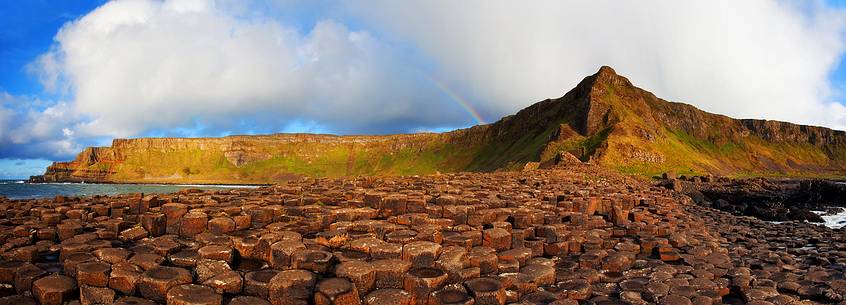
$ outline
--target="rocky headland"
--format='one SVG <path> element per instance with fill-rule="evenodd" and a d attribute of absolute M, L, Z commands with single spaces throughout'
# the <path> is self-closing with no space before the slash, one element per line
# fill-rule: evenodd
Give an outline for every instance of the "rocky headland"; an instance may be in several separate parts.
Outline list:
<path fill-rule="evenodd" d="M 717 209 L 739 215 L 746 215 L 770 221 L 785 221 L 792 220 L 799 221 L 822 222 L 821 214 L 835 214 L 843 211 L 846 206 L 846 183 L 836 181 L 819 179 L 771 178 L 751 178 L 735 179 L 724 177 L 701 176 L 681 177 L 666 173 L 659 185 L 687 195 L 697 204 Z"/>
<path fill-rule="evenodd" d="M 774 223 L 747 216 L 739 216 L 697 204 L 687 194 L 591 165 L 569 164 L 566 168 L 488 173 L 463 173 L 397 177 L 303 178 L 268 187 L 213 191 L 187 190 L 170 195 L 140 194 L 30 200 L 0 200 L 0 285 L 0 304 L 274 304 L 369 304 L 493 304 L 557 305 L 568 304 L 751 304 L 762 305 L 840 303 L 846 296 L 846 236 L 842 231 L 797 221 Z"/>
<path fill-rule="evenodd" d="M 301 134 L 284 134 L 211 138 L 161 138 L 115 139 L 110 147 L 85 148 L 73 161 L 53 163 L 42 176 L 32 177 L 31 182 L 187 183 L 196 184 L 271 184 L 303 177 L 333 177 L 416 175 L 467 171 L 478 172 L 517 170 L 553 160 L 563 153 L 571 154 L 578 159 L 630 174 L 651 176 L 670 171 L 686 175 L 841 176 L 846 172 L 846 133 L 826 128 L 763 120 L 741 120 L 702 111 L 690 105 L 666 101 L 636 86 L 609 67 L 603 67 L 595 74 L 587 77 L 562 97 L 541 101 L 494 123 L 448 132 L 377 136 L 344 136 Z"/>

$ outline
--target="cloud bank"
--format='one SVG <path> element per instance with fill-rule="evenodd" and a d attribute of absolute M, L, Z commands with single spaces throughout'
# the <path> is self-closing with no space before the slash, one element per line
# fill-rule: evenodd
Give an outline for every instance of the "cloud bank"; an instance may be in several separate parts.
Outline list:
<path fill-rule="evenodd" d="M 378 27 L 388 29 L 397 39 L 407 39 L 439 64 L 439 72 L 472 91 L 496 113 L 508 113 L 542 98 L 559 96 L 585 75 L 595 72 L 599 65 L 610 65 L 638 85 L 666 99 L 690 103 L 706 110 L 741 118 L 764 118 L 841 128 L 846 126 L 846 110 L 832 99 L 832 86 L 828 77 L 844 53 L 846 14 L 817 2 L 737 1 L 579 1 L 538 1 L 526 2 L 473 0 L 457 3 L 447 0 L 409 2 L 373 1 L 352 8 Z"/>
<path fill-rule="evenodd" d="M 838 102 L 829 76 L 845 51 L 846 14 L 821 2 L 733 1 L 661 1 L 639 2 L 601 1 L 455 1 L 439 0 L 415 1 L 298 2 L 290 1 L 262 2 L 179 0 L 119 0 L 108 3 L 66 25 L 56 34 L 54 46 L 32 62 L 28 69 L 59 102 L 5 95 L 0 114 L 0 157 L 69 158 L 82 145 L 99 139 L 153 135 L 208 135 L 294 131 L 349 133 L 406 132 L 472 125 L 476 112 L 489 122 L 545 98 L 561 96 L 585 76 L 596 71 L 600 65 L 610 65 L 638 85 L 666 99 L 690 103 L 705 110 L 745 118 L 767 118 L 846 129 L 846 109 Z"/>

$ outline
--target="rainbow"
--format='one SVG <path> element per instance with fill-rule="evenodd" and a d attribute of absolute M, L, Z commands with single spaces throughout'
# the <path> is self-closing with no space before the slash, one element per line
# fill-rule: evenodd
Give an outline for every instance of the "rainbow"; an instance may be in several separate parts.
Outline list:
<path fill-rule="evenodd" d="M 443 82 L 433 77 L 427 76 L 427 78 L 436 86 L 440 89 L 448 96 L 471 117 L 475 120 L 477 124 L 482 125 L 487 123 L 485 121 L 476 109 L 474 109 L 470 103 L 464 98 L 458 94 Z"/>

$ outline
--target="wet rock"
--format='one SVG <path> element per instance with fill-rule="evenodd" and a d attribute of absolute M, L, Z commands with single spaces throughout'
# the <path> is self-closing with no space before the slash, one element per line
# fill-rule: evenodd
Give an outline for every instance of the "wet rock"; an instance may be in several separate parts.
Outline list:
<path fill-rule="evenodd" d="M 111 270 L 108 287 L 127 295 L 133 295 L 136 290 L 137 283 L 140 278 L 143 271 L 140 267 L 127 263 L 118 263 L 111 266 Z"/>
<path fill-rule="evenodd" d="M 86 285 L 98 287 L 106 287 L 108 284 L 111 271 L 111 267 L 109 264 L 101 262 L 88 262 L 86 263 L 82 263 L 77 266 L 77 281 L 79 285 Z"/>
<path fill-rule="evenodd" d="M 335 272 L 336 276 L 350 280 L 358 290 L 359 295 L 365 295 L 371 291 L 374 286 L 376 278 L 376 271 L 370 263 L 361 261 L 348 261 L 337 265 Z"/>
<path fill-rule="evenodd" d="M 385 259 L 383 260 L 378 260 L 371 263 L 371 267 L 375 272 L 375 276 L 374 287 L 377 289 L 390 288 L 403 289 L 403 279 L 406 274 L 411 268 L 411 264 L 410 262 L 397 259 Z"/>
<path fill-rule="evenodd" d="M 218 305 L 222 304 L 222 296 L 214 292 L 212 288 L 205 286 L 193 284 L 188 284 L 184 285 L 179 285 L 174 287 L 168 291 L 166 296 L 167 304 L 180 305 Z"/>
<path fill-rule="evenodd" d="M 268 284 L 270 281 L 278 272 L 274 270 L 261 270 L 246 273 L 244 277 L 244 285 L 243 289 L 244 293 L 248 295 L 266 299 L 269 295 L 268 288 Z"/>
<path fill-rule="evenodd" d="M 290 267 L 292 262 L 292 257 L 295 252 L 306 249 L 305 245 L 300 240 L 282 240 L 271 245 L 271 255 L 270 264 L 276 269 L 282 269 Z"/>
<path fill-rule="evenodd" d="M 475 304 L 475 300 L 471 296 L 465 292 L 461 290 L 452 288 L 448 288 L 436 292 L 432 294 L 429 298 L 429 304 L 436 305 L 471 305 Z"/>
<path fill-rule="evenodd" d="M 556 285 L 556 292 L 559 298 L 577 300 L 586 300 L 591 296 L 592 292 L 592 287 L 588 281 L 581 279 L 573 279 L 561 282 Z"/>
<path fill-rule="evenodd" d="M 139 292 L 143 297 L 159 302 L 164 302 L 168 291 L 174 287 L 185 284 L 190 284 L 193 279 L 189 271 L 181 268 L 158 266 L 146 271 L 142 274 L 137 283 L 137 288 Z"/>
<path fill-rule="evenodd" d="M 208 230 L 215 234 L 226 234 L 234 232 L 236 229 L 236 225 L 235 221 L 231 218 L 227 217 L 218 217 L 214 218 L 208 222 Z"/>
<path fill-rule="evenodd" d="M 320 250 L 312 250 L 304 249 L 294 252 L 292 259 L 292 268 L 309 270 L 316 273 L 324 273 L 328 271 L 331 266 L 333 259 L 333 254 L 329 252 Z"/>
<path fill-rule="evenodd" d="M 357 305 L 361 303 L 356 287 L 349 280 L 341 278 L 327 278 L 317 283 L 316 290 L 314 297 L 314 305 Z"/>
<path fill-rule="evenodd" d="M 243 280 L 240 273 L 233 271 L 227 271 L 216 275 L 204 281 L 203 285 L 213 288 L 216 293 L 221 294 L 239 294 L 242 290 L 243 284 Z"/>
<path fill-rule="evenodd" d="M 692 305 L 692 303 L 690 299 L 686 297 L 677 295 L 669 295 L 664 297 L 663 297 L 659 303 L 661 305 Z"/>
<path fill-rule="evenodd" d="M 19 295 L 11 295 L 13 296 L 8 296 L 0 298 L 0 304 L 5 305 L 38 305 L 32 297 Z"/>
<path fill-rule="evenodd" d="M 120 298 L 112 305 L 156 305 L 157 303 L 153 301 L 141 298 L 129 296 L 125 296 L 125 297 Z"/>
<path fill-rule="evenodd" d="M 476 278 L 465 282 L 464 284 L 469 294 L 475 299 L 475 304 L 482 305 L 501 305 L 505 304 L 505 290 L 501 282 L 492 278 Z"/>
<path fill-rule="evenodd" d="M 17 293 L 20 294 L 24 294 L 31 290 L 35 281 L 44 276 L 47 275 L 47 272 L 39 267 L 30 264 L 26 264 L 17 270 L 15 274 L 14 286 Z"/>
<path fill-rule="evenodd" d="M 96 258 L 104 262 L 111 264 L 126 262 L 132 254 L 128 250 L 121 248 L 102 248 L 94 251 L 93 254 Z"/>
<path fill-rule="evenodd" d="M 135 241 L 140 240 L 148 236 L 147 230 L 140 226 L 137 226 L 120 232 L 120 236 L 121 240 L 126 241 Z"/>
<path fill-rule="evenodd" d="M 231 247 L 222 245 L 207 245 L 197 250 L 197 253 L 201 259 L 215 260 L 224 261 L 230 264 L 234 261 L 235 257 L 235 253 Z"/>
<path fill-rule="evenodd" d="M 483 241 L 482 243 L 484 246 L 493 248 L 499 251 L 502 251 L 510 249 L 512 240 L 511 235 L 507 230 L 500 228 L 495 228 L 491 229 L 484 230 L 483 235 Z"/>
<path fill-rule="evenodd" d="M 312 294 L 317 278 L 315 274 L 306 270 L 286 270 L 278 273 L 271 279 L 268 285 L 269 299 L 273 305 L 307 305 L 312 298 Z"/>
<path fill-rule="evenodd" d="M 230 300 L 226 305 L 270 305 L 272 304 L 265 299 L 252 296 L 239 296 Z"/>
<path fill-rule="evenodd" d="M 403 290 L 399 289 L 378 289 L 366 295 L 364 299 L 364 303 L 368 305 L 410 305 L 412 301 L 412 296 L 407 292 Z"/>
<path fill-rule="evenodd" d="M 65 302 L 72 300 L 77 293 L 77 285 L 74 279 L 66 276 L 58 275 L 51 275 L 35 281 L 32 285 L 32 293 L 39 304 L 46 305 L 61 305 Z"/>
<path fill-rule="evenodd" d="M 179 234 L 183 237 L 192 237 L 205 231 L 207 227 L 208 217 L 207 213 L 199 212 L 194 212 L 192 211 L 185 214 L 181 217 L 180 224 Z"/>
<path fill-rule="evenodd" d="M 129 262 L 140 267 L 145 270 L 149 270 L 156 267 L 160 266 L 164 262 L 165 258 L 157 254 L 151 253 L 142 253 L 133 255 L 129 260 Z"/>
<path fill-rule="evenodd" d="M 80 287 L 80 302 L 82 305 L 105 304 L 111 304 L 114 302 L 116 294 L 114 290 L 107 288 L 88 286 L 84 285 Z"/>
<path fill-rule="evenodd" d="M 13 284 L 14 280 L 14 277 L 16 273 L 21 267 L 25 265 L 25 263 L 21 261 L 2 261 L 0 264 L 0 283 L 5 284 Z"/>
<path fill-rule="evenodd" d="M 413 299 L 413 303 L 420 304 L 429 304 L 429 295 L 443 286 L 447 279 L 447 274 L 441 270 L 430 268 L 417 268 L 411 270 L 406 273 L 403 279 L 403 286 L 404 290 L 410 292 Z"/>
<path fill-rule="evenodd" d="M 403 246 L 402 259 L 411 262 L 413 268 L 421 268 L 434 266 L 434 263 L 440 254 L 441 245 L 428 241 L 415 241 L 407 244 Z"/>

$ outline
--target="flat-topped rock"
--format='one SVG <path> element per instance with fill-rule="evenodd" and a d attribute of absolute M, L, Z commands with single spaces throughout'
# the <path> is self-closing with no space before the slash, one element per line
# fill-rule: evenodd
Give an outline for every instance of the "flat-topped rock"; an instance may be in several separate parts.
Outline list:
<path fill-rule="evenodd" d="M 327 278 L 317 283 L 315 291 L 314 302 L 315 305 L 359 305 L 361 303 L 358 291 L 353 283 L 346 279 L 340 278 Z"/>
<path fill-rule="evenodd" d="M 307 305 L 312 298 L 313 290 L 317 280 L 317 276 L 312 272 L 305 270 L 286 270 L 278 273 L 271 279 L 268 285 L 269 296 L 270 300 L 273 305 Z"/>
<path fill-rule="evenodd" d="M 193 284 L 187 284 L 185 285 L 180 285 L 169 289 L 166 296 L 167 304 L 180 305 L 222 305 L 222 296 L 216 293 L 212 288 L 205 286 Z"/>
<path fill-rule="evenodd" d="M 32 293 L 39 304 L 48 305 L 61 305 L 72 300 L 78 292 L 76 281 L 70 277 L 59 275 L 51 275 L 35 281 L 32 285 Z"/>
<path fill-rule="evenodd" d="M 138 280 L 137 288 L 141 295 L 149 299 L 159 302 L 164 302 L 168 291 L 173 287 L 185 284 L 190 284 L 193 280 L 191 273 L 185 269 L 173 267 L 158 266 L 145 271 Z"/>

